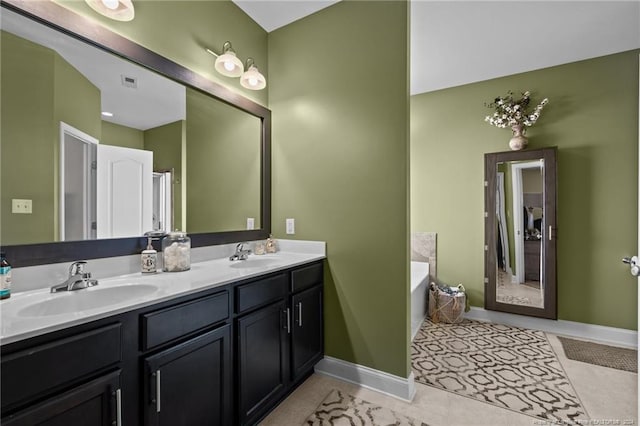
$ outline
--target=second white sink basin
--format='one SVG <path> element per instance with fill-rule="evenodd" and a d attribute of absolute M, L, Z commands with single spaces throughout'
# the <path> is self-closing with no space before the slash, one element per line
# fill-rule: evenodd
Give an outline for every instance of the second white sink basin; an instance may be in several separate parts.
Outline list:
<path fill-rule="evenodd" d="M 58 315 L 72 313 L 81 312 L 112 305 L 145 297 L 159 290 L 156 286 L 147 284 L 125 284 L 123 285 L 104 287 L 92 287 L 92 288 L 53 294 L 45 300 L 40 301 L 26 306 L 17 311 L 17 315 L 21 317 L 37 317 Z"/>

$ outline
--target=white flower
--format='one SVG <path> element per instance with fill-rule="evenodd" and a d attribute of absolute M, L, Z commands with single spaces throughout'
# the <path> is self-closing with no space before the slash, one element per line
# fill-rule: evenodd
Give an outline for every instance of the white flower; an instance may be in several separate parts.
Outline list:
<path fill-rule="evenodd" d="M 543 108 L 548 102 L 548 98 L 544 98 L 538 105 L 530 105 L 530 91 L 522 92 L 522 97 L 514 100 L 513 93 L 509 90 L 505 96 L 494 98 L 493 103 L 484 105 L 494 109 L 493 114 L 485 117 L 485 121 L 499 128 L 505 128 L 509 126 L 520 125 L 530 126 L 535 124 L 540 115 Z"/>

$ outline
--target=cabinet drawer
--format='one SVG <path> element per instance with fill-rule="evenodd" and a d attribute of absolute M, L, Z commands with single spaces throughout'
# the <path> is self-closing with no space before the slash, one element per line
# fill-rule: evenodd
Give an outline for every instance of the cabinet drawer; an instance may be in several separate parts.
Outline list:
<path fill-rule="evenodd" d="M 322 283 L 323 279 L 323 263 L 318 263 L 312 265 L 300 268 L 293 271 L 292 272 L 291 292 L 296 292 L 317 284 Z"/>
<path fill-rule="evenodd" d="M 143 349 L 146 350 L 171 341 L 185 335 L 227 319 L 229 315 L 229 302 L 228 291 L 213 295 L 142 315 Z"/>
<path fill-rule="evenodd" d="M 281 274 L 269 278 L 238 286 L 235 290 L 236 302 L 236 313 L 242 313 L 254 308 L 272 302 L 276 301 L 285 297 L 287 293 L 287 287 L 288 279 L 286 274 Z"/>
<path fill-rule="evenodd" d="M 118 323 L 58 340 L 50 343 L 34 347 L 3 357 L 1 364 L 1 380 L 2 404 L 3 408 L 18 404 L 40 396 L 62 385 L 69 384 L 90 374 L 120 362 L 121 358 L 121 325 Z"/>

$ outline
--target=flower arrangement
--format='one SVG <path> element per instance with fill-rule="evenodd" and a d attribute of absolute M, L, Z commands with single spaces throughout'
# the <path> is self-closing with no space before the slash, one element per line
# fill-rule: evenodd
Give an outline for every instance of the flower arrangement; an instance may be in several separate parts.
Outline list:
<path fill-rule="evenodd" d="M 506 96 L 497 98 L 489 104 L 484 105 L 495 110 L 494 115 L 486 116 L 485 121 L 497 127 L 502 128 L 517 126 L 531 126 L 536 123 L 544 107 L 548 102 L 547 98 L 543 99 L 532 111 L 527 111 L 530 101 L 530 91 L 522 92 L 522 97 L 517 100 L 514 99 L 513 92 L 508 91 Z"/>

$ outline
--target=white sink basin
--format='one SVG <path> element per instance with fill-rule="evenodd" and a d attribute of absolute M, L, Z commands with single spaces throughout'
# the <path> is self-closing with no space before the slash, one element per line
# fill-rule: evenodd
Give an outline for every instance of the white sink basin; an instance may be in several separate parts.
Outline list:
<path fill-rule="evenodd" d="M 156 286 L 147 284 L 125 284 L 116 286 L 102 287 L 97 286 L 92 288 L 53 294 L 45 300 L 42 300 L 26 306 L 17 311 L 16 314 L 21 317 L 35 317 L 50 316 L 81 312 L 143 298 L 159 290 Z"/>
<path fill-rule="evenodd" d="M 260 258 L 251 258 L 246 260 L 242 260 L 232 261 L 229 267 L 236 269 L 255 269 L 268 267 L 276 263 L 276 259 Z"/>

